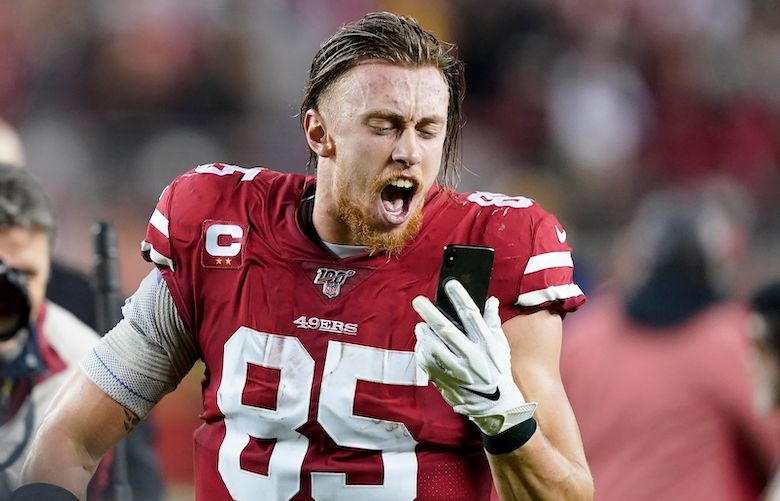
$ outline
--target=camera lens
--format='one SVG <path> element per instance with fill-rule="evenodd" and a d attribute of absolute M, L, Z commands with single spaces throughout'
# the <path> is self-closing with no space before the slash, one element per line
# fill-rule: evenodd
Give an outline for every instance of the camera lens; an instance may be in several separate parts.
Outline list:
<path fill-rule="evenodd" d="M 29 321 L 31 306 L 25 277 L 20 271 L 6 266 L 0 260 L 0 341 L 6 341 L 13 338 Z"/>

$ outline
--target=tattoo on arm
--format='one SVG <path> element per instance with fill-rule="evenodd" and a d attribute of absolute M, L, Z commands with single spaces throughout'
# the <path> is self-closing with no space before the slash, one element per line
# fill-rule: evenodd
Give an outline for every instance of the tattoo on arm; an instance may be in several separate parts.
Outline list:
<path fill-rule="evenodd" d="M 123 409 L 124 411 L 124 425 L 127 432 L 131 431 L 140 421 L 140 418 L 138 417 L 132 412 L 127 409 Z"/>

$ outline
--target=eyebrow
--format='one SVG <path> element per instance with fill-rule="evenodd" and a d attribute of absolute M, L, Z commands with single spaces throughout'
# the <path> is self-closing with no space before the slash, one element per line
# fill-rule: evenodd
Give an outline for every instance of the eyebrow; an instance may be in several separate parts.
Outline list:
<path fill-rule="evenodd" d="M 394 111 L 386 109 L 379 109 L 375 110 L 372 110 L 366 113 L 364 119 L 364 123 L 372 119 L 385 119 L 395 123 L 407 123 L 406 118 Z M 446 121 L 446 118 L 438 115 L 434 115 L 421 118 L 417 125 L 442 124 Z"/>

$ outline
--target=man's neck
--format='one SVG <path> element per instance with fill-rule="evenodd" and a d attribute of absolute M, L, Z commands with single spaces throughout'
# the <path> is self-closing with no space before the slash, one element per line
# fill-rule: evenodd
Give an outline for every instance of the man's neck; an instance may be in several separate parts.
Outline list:
<path fill-rule="evenodd" d="M 306 236 L 312 241 L 337 257 L 342 258 L 347 257 L 365 252 L 365 246 L 352 244 L 334 243 L 331 239 L 322 236 L 326 231 L 321 231 L 315 220 L 316 214 L 316 192 L 315 185 L 311 185 L 305 190 L 300 203 L 298 214 L 298 218 L 299 224 Z"/>
<path fill-rule="evenodd" d="M 336 203 L 332 196 L 325 189 L 317 188 L 314 194 L 312 214 L 312 222 L 317 234 L 322 241 L 342 245 L 359 245 L 355 241 L 348 226 L 340 220 L 337 214 Z"/>

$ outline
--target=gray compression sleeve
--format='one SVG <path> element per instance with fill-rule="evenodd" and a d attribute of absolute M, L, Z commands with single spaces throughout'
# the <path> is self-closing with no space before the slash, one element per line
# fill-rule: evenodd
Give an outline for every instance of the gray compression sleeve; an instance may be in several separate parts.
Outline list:
<path fill-rule="evenodd" d="M 191 368 L 198 358 L 198 351 L 193 338 L 187 330 L 178 313 L 166 284 L 158 271 L 154 270 L 141 283 L 138 289 L 126 302 L 122 309 L 124 318 L 99 342 L 82 362 L 81 367 L 87 376 L 109 396 L 138 416 L 143 418 L 162 397 L 174 389 Z"/>

